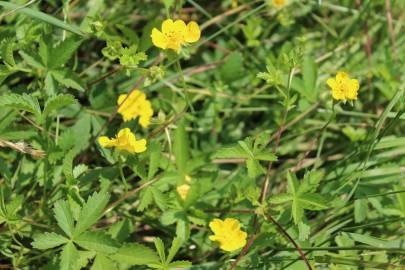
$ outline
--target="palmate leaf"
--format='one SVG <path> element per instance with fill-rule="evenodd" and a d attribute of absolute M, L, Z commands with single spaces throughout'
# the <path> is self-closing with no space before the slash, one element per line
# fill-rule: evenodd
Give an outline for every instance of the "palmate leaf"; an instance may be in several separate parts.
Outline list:
<path fill-rule="evenodd" d="M 117 242 L 111 238 L 111 236 L 102 232 L 85 232 L 79 236 L 74 239 L 74 242 L 78 244 L 80 246 L 85 249 L 103 253 L 108 254 L 109 254 L 113 253 L 117 251 L 119 246 Z"/>
<path fill-rule="evenodd" d="M 47 233 L 40 234 L 34 237 L 34 242 L 33 240 L 32 245 L 34 248 L 41 249 L 48 249 L 53 248 L 66 243 L 70 240 L 58 234 L 54 233 L 50 233 L 46 232 Z"/>
<path fill-rule="evenodd" d="M 118 262 L 122 262 L 131 265 L 146 265 L 146 264 L 159 262 L 159 259 L 155 251 L 143 245 L 135 243 L 131 243 L 129 244 L 125 244 L 114 254 L 109 257 Z"/>
<path fill-rule="evenodd" d="M 71 70 L 64 68 L 60 69 L 50 71 L 51 74 L 53 78 L 61 84 L 67 87 L 69 87 L 75 89 L 79 91 L 85 91 L 85 87 L 79 76 Z"/>
<path fill-rule="evenodd" d="M 57 221 L 59 227 L 70 237 L 72 236 L 74 227 L 74 221 L 72 213 L 70 209 L 70 207 L 67 201 L 60 200 L 55 203 L 54 208 L 54 215 Z"/>
<path fill-rule="evenodd" d="M 77 103 L 77 101 L 74 97 L 74 96 L 67 94 L 59 94 L 61 95 L 54 96 L 48 99 L 45 105 L 43 112 L 43 118 L 45 118 L 53 112 L 58 110 L 66 106 Z"/>
<path fill-rule="evenodd" d="M 109 201 L 109 195 L 105 192 L 99 192 L 101 193 L 94 192 L 88 199 L 81 210 L 74 232 L 74 235 L 77 236 L 92 226 L 103 214 L 104 209 Z"/>

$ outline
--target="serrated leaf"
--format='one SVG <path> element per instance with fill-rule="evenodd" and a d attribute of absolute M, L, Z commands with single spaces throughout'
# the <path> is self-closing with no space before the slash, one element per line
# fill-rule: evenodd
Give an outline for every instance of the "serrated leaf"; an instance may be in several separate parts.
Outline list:
<path fill-rule="evenodd" d="M 72 242 L 69 242 L 69 243 L 65 245 L 61 253 L 60 268 L 62 270 L 76 270 L 77 268 L 77 263 L 79 259 L 79 254 L 76 248 Z"/>
<path fill-rule="evenodd" d="M 109 257 L 118 262 L 122 262 L 131 265 L 145 265 L 149 263 L 157 262 L 159 259 L 156 253 L 151 249 L 143 245 L 135 243 L 125 244 L 114 254 Z"/>
<path fill-rule="evenodd" d="M 37 249 L 48 249 L 53 248 L 66 243 L 70 240 L 58 234 L 51 232 L 52 233 L 46 232 L 45 233 L 34 236 L 34 241 L 32 242 L 32 246 Z"/>
<path fill-rule="evenodd" d="M 25 93 L 21 95 L 15 94 L 5 94 L 0 96 L 0 106 L 26 111 L 31 113 L 34 114 L 38 122 L 40 122 L 41 116 L 41 109 L 38 100 L 34 97 Z"/>
<path fill-rule="evenodd" d="M 60 69 L 58 70 L 52 70 L 52 74 L 56 81 L 65 86 L 68 87 L 81 91 L 85 92 L 85 87 L 79 76 L 75 73 L 70 70 L 66 69 Z"/>
<path fill-rule="evenodd" d="M 326 209 L 330 206 L 328 206 L 328 201 L 322 195 L 318 194 L 301 194 L 297 199 L 299 204 L 300 203 L 302 208 L 310 210 L 321 210 Z"/>
<path fill-rule="evenodd" d="M 49 68 L 53 69 L 64 65 L 71 58 L 74 53 L 82 43 L 82 39 L 77 37 L 78 36 L 73 36 L 71 37 L 66 39 L 55 47 L 51 49 L 50 54 L 49 64 Z"/>
<path fill-rule="evenodd" d="M 288 172 L 287 175 L 287 189 L 289 193 L 295 196 L 298 190 L 298 181 L 295 174 L 290 172 Z"/>
<path fill-rule="evenodd" d="M 292 207 L 292 213 L 293 219 L 295 224 L 299 224 L 302 220 L 302 219 L 304 212 L 303 208 L 301 206 L 297 200 L 293 200 Z"/>
<path fill-rule="evenodd" d="M 45 118 L 53 112 L 58 110 L 66 106 L 77 103 L 77 101 L 74 97 L 74 96 L 67 94 L 59 94 L 61 95 L 54 96 L 48 99 L 46 103 L 43 112 L 43 118 Z"/>
<path fill-rule="evenodd" d="M 147 187 L 142 193 L 141 191 L 140 202 L 138 206 L 137 210 L 142 211 L 144 211 L 153 201 L 153 196 L 152 187 Z"/>
<path fill-rule="evenodd" d="M 275 161 L 277 160 L 277 156 L 274 154 L 272 152 L 264 150 L 254 154 L 254 158 L 258 160 L 271 161 Z"/>
<path fill-rule="evenodd" d="M 14 58 L 13 52 L 15 44 L 14 41 L 7 39 L 2 42 L 2 48 L 1 55 L 4 61 L 8 65 L 13 67 L 17 65 L 16 64 Z"/>
<path fill-rule="evenodd" d="M 275 204 L 281 204 L 286 202 L 291 201 L 293 200 L 293 196 L 289 194 L 278 194 L 270 197 L 270 203 Z"/>
<path fill-rule="evenodd" d="M 158 189 L 156 187 L 152 187 L 151 190 L 153 194 L 153 197 L 154 201 L 158 207 L 162 210 L 165 210 L 167 207 L 167 200 L 168 202 L 167 196 Z"/>
<path fill-rule="evenodd" d="M 177 237 L 173 239 L 172 244 L 169 251 L 167 258 L 166 263 L 170 263 L 173 259 L 174 257 L 177 253 L 181 246 L 183 242 L 180 238 Z"/>
<path fill-rule="evenodd" d="M 53 208 L 55 218 L 57 221 L 59 227 L 70 237 L 71 237 L 73 232 L 74 226 L 74 221 L 72 213 L 70 209 L 70 207 L 67 201 L 60 200 L 55 203 L 54 208 L 54 210 Z"/>
<path fill-rule="evenodd" d="M 98 193 L 94 191 L 93 195 L 89 196 L 87 202 L 83 205 L 74 231 L 74 235 L 76 236 L 80 234 L 89 228 L 95 223 L 97 222 L 99 218 L 103 215 L 104 208 L 105 208 L 109 200 L 109 196 L 107 193 L 103 192 Z"/>
<path fill-rule="evenodd" d="M 213 158 L 248 158 L 249 156 L 238 144 L 237 146 L 229 147 L 225 147 L 218 150 L 217 150 L 213 156 Z"/>
<path fill-rule="evenodd" d="M 102 232 L 85 232 L 74 239 L 75 243 L 76 243 L 83 248 L 86 249 L 98 252 L 109 254 L 113 253 L 117 251 L 119 246 L 117 242 L 111 238 L 111 236 Z"/>
<path fill-rule="evenodd" d="M 102 254 L 97 254 L 97 255 L 91 268 L 89 269 L 92 270 L 115 270 L 117 269 L 116 266 L 112 260 Z"/>
<path fill-rule="evenodd" d="M 45 67 L 41 61 L 41 58 L 36 54 L 32 52 L 29 54 L 23 51 L 19 51 L 19 53 L 24 60 L 29 65 L 35 68 L 40 69 L 44 69 Z"/>
<path fill-rule="evenodd" d="M 174 269 L 185 268 L 189 268 L 193 265 L 192 264 L 190 261 L 182 260 L 177 260 L 179 261 L 174 261 L 172 262 L 168 265 L 169 269 Z"/>
<path fill-rule="evenodd" d="M 165 249 L 163 241 L 158 237 L 155 237 L 154 240 L 155 247 L 157 251 L 159 256 L 162 263 L 165 263 L 166 261 Z"/>
<path fill-rule="evenodd" d="M 66 178 L 67 182 L 67 184 L 71 185 L 74 184 L 73 167 L 73 160 L 75 157 L 77 153 L 78 152 L 74 149 L 71 149 L 65 156 L 63 163 L 62 170 Z"/>
<path fill-rule="evenodd" d="M 252 158 L 248 158 L 246 161 L 246 164 L 248 172 L 248 176 L 253 179 L 260 175 L 265 173 L 265 171 L 260 162 Z"/>
<path fill-rule="evenodd" d="M 149 162 L 148 179 L 151 179 L 156 173 L 159 167 L 159 165 L 161 154 L 161 144 L 157 141 L 152 141 L 149 146 L 150 152 Z"/>

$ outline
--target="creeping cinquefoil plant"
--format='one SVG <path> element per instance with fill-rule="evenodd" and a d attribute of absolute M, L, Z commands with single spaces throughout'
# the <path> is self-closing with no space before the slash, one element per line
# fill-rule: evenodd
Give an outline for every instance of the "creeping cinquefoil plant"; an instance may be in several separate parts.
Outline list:
<path fill-rule="evenodd" d="M 242 0 L 209 1 L 183 0 L 57 1 L 0 0 L 0 269 L 123 270 L 149 269 L 234 270 L 250 269 L 287 270 L 327 270 L 405 269 L 405 234 L 405 116 L 404 61 L 405 57 L 404 20 L 405 1 Z"/>

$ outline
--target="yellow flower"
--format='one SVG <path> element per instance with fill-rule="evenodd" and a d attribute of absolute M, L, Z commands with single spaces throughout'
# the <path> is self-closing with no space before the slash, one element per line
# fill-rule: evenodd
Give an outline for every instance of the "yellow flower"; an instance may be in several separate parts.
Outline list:
<path fill-rule="evenodd" d="M 233 251 L 241 248 L 245 246 L 246 244 L 247 233 L 241 230 L 240 229 L 240 223 L 237 219 L 231 218 L 227 218 L 223 221 L 219 219 L 215 219 L 209 223 L 210 228 L 214 233 L 214 235 L 208 236 L 210 240 L 219 242 L 220 248 L 226 251 Z"/>
<path fill-rule="evenodd" d="M 348 74 L 345 72 L 339 71 L 337 74 L 335 79 L 331 78 L 330 77 L 327 81 L 327 85 L 331 88 L 332 92 L 332 95 L 335 100 L 357 100 L 357 96 L 359 88 L 359 81 L 355 79 L 350 79 Z"/>
<path fill-rule="evenodd" d="M 136 140 L 135 135 L 131 132 L 129 128 L 123 128 L 125 129 L 121 129 L 116 137 L 111 139 L 105 136 L 103 136 L 99 137 L 98 141 L 101 146 L 106 148 L 113 147 L 120 151 L 126 151 L 130 153 L 140 153 L 145 151 L 146 149 L 146 139 Z"/>
<path fill-rule="evenodd" d="M 162 24 L 161 31 L 155 28 L 153 28 L 151 36 L 153 44 L 157 47 L 164 49 L 171 49 L 179 53 L 181 46 L 187 43 L 192 43 L 197 42 L 200 38 L 201 31 L 197 23 L 193 21 L 189 22 L 186 26 L 185 21 L 179 20 L 174 21 L 170 19 L 166 19 Z"/>
<path fill-rule="evenodd" d="M 280 8 L 284 6 L 286 1 L 287 0 L 272 0 L 272 3 L 275 7 Z"/>
<path fill-rule="evenodd" d="M 186 184 L 182 184 L 184 185 L 179 186 L 176 188 L 177 192 L 182 199 L 185 200 L 187 197 L 188 193 L 190 189 L 190 185 Z"/>
<path fill-rule="evenodd" d="M 137 118 L 139 115 L 139 122 L 141 126 L 145 128 L 150 124 L 150 120 L 153 115 L 153 110 L 150 102 L 146 99 L 146 95 L 142 92 L 138 90 L 133 90 L 127 99 L 127 94 L 123 94 L 118 97 L 117 104 L 120 105 L 123 101 L 124 103 L 119 107 L 118 112 L 123 116 L 123 120 L 126 121 Z"/>

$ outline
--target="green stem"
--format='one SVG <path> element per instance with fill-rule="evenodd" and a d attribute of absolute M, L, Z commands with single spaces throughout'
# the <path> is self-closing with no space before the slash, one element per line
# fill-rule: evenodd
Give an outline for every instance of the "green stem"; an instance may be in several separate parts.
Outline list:
<path fill-rule="evenodd" d="M 124 185 L 125 195 L 128 191 L 128 185 L 126 179 L 124 175 L 123 168 L 123 164 L 121 158 L 122 157 L 118 157 L 118 166 L 121 179 Z"/>
<path fill-rule="evenodd" d="M 187 91 L 187 86 L 185 80 L 183 71 L 180 63 L 179 58 L 177 58 L 176 61 L 176 67 L 177 71 L 180 75 L 180 79 L 181 81 L 184 94 L 187 105 L 191 110 L 194 114 L 195 111 L 193 107 Z"/>

